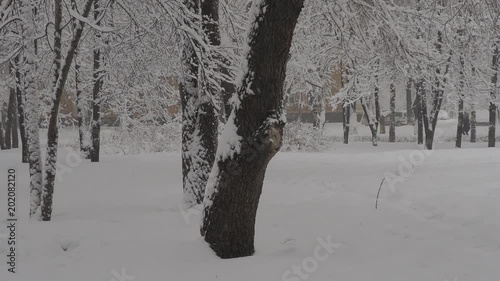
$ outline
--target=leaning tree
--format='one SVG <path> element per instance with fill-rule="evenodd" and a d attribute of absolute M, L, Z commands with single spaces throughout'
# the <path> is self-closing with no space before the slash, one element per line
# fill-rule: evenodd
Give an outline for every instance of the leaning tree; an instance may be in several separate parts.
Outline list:
<path fill-rule="evenodd" d="M 216 158 L 206 189 L 204 201 L 204 214 L 201 234 L 220 258 L 232 258 L 252 255 L 254 251 L 255 222 L 257 209 L 267 165 L 274 155 L 279 151 L 282 141 L 284 121 L 284 84 L 287 62 L 289 58 L 290 48 L 297 20 L 302 9 L 304 0 L 255 0 L 252 4 L 249 21 L 250 25 L 247 32 L 247 41 L 240 75 L 237 80 L 237 91 L 233 100 L 233 108 L 219 142 Z"/>

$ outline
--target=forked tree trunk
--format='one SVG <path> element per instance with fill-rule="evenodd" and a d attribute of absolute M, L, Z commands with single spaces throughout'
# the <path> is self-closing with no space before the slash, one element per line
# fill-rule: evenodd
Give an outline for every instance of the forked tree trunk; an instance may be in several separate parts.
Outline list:
<path fill-rule="evenodd" d="M 488 147 L 495 147 L 496 122 L 496 109 L 497 111 L 496 105 L 494 101 L 496 97 L 496 90 L 498 82 L 498 76 L 499 60 L 500 52 L 499 45 L 500 43 L 496 43 L 495 46 L 492 63 L 492 66 L 494 73 L 492 77 L 492 82 L 493 88 L 491 91 L 491 99 L 489 107 L 489 119 L 488 142 Z"/>
<path fill-rule="evenodd" d="M 267 165 L 281 147 L 284 123 L 283 106 L 284 93 L 283 89 L 286 72 L 286 67 L 295 26 L 303 5 L 303 0 L 254 0 L 250 14 L 250 31 L 247 40 L 248 46 L 244 55 L 245 62 L 242 67 L 243 74 L 237 92 L 239 102 L 233 110 L 227 123 L 218 148 L 216 162 L 208 181 L 204 204 L 204 214 L 201 234 L 220 258 L 234 258 L 252 255 L 254 251 L 255 222 L 257 209 Z"/>
<path fill-rule="evenodd" d="M 396 136 L 395 130 L 396 124 L 395 116 L 396 112 L 395 108 L 396 106 L 396 89 L 393 83 L 390 86 L 391 95 L 390 98 L 390 119 L 389 138 L 389 142 L 395 142 Z"/>
<path fill-rule="evenodd" d="M 187 36 L 183 51 L 183 68 L 184 77 L 180 87 L 183 123 L 182 130 L 182 162 L 184 202 L 189 206 L 202 203 L 206 186 L 215 158 L 217 144 L 218 126 L 216 107 L 212 100 L 218 95 L 217 90 L 206 81 L 199 81 L 200 73 L 200 63 L 196 49 L 199 45 L 195 38 Z M 201 7 L 198 0 L 186 0 L 185 5 L 189 11 L 196 15 L 201 12 L 203 19 L 201 23 L 194 18 L 186 23 L 196 29 L 201 25 L 206 37 L 212 45 L 220 45 L 220 38 L 218 26 L 218 1 L 214 0 L 204 1 Z"/>
<path fill-rule="evenodd" d="M 78 20 L 77 27 L 70 44 L 67 54 L 63 63 L 61 64 L 62 57 L 60 53 L 55 55 L 54 62 L 55 67 L 59 67 L 60 71 L 55 71 L 53 86 L 53 102 L 49 121 L 45 173 L 43 184 L 42 209 L 41 207 L 42 220 L 47 221 L 51 220 L 56 171 L 58 144 L 58 129 L 57 122 L 60 102 L 65 85 L 76 50 L 83 32 L 83 22 Z M 55 38 L 60 41 L 58 43 L 59 48 L 61 47 L 60 43 L 61 31 L 60 26 L 62 14 L 62 0 L 56 0 L 55 11 Z M 88 17 L 92 6 L 93 0 L 87 0 L 84 7 L 82 15 L 84 18 Z M 56 50 L 56 40 L 53 48 Z"/>

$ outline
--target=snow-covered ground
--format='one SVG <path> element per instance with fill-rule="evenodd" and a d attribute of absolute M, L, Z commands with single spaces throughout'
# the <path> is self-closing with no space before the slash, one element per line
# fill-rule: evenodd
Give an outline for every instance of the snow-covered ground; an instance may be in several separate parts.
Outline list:
<path fill-rule="evenodd" d="M 199 212 L 197 208 L 184 210 L 180 204 L 182 195 L 181 188 L 180 154 L 176 153 L 161 153 L 130 156 L 103 156 L 101 163 L 78 162 L 62 148 L 60 158 L 66 170 L 56 184 L 53 222 L 28 222 L 28 188 L 27 165 L 19 163 L 19 150 L 0 152 L 1 189 L 0 194 L 0 236 L 6 233 L 6 171 L 9 166 L 17 166 L 19 179 L 18 211 L 21 218 L 18 227 L 18 272 L 14 275 L 7 272 L 5 239 L 0 241 L 0 281 L 117 281 L 202 280 L 255 281 L 263 280 L 408 281 L 497 281 L 500 275 L 500 149 L 483 148 L 484 144 L 465 144 L 463 149 L 454 149 L 452 143 L 436 144 L 437 151 L 427 153 L 412 143 L 381 143 L 376 148 L 367 143 L 354 143 L 349 145 L 335 144 L 331 150 L 323 153 L 280 153 L 272 160 L 268 169 L 257 217 L 256 234 L 256 254 L 251 257 L 228 260 L 218 259 L 199 236 Z M 380 183 L 384 180 L 376 210 L 375 203 Z"/>

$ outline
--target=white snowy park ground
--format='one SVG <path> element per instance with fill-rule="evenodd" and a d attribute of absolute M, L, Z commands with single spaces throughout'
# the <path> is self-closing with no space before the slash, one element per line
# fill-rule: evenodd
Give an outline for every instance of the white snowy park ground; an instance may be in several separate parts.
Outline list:
<path fill-rule="evenodd" d="M 0 281 L 153 281 L 204 280 L 250 281 L 279 280 L 388 281 L 491 281 L 500 279 L 500 149 L 485 149 L 485 143 L 464 143 L 463 149 L 453 149 L 454 143 L 436 143 L 436 150 L 428 155 L 413 143 L 382 143 L 373 148 L 370 143 L 334 144 L 331 149 L 323 153 L 281 152 L 271 162 L 268 168 L 258 211 L 255 242 L 256 252 L 254 256 L 223 261 L 215 256 L 199 235 L 199 213 L 197 209 L 183 210 L 179 203 L 182 197 L 181 186 L 180 155 L 176 153 L 160 153 L 131 156 L 102 156 L 102 163 L 82 162 L 76 166 L 72 157 L 66 158 L 66 149 L 61 147 L 60 162 L 67 167 L 56 185 L 53 222 L 28 222 L 28 179 L 27 164 L 20 164 L 19 150 L 0 152 L 0 236 L 6 232 L 6 173 L 9 166 L 18 167 L 18 210 L 20 217 L 17 233 L 18 249 L 17 274 L 7 273 L 5 238 L 0 242 Z M 375 201 L 380 183 L 387 173 L 396 173 L 401 166 L 401 181 L 384 181 L 376 210 Z M 335 245 L 327 249 L 321 247 L 330 239 Z"/>

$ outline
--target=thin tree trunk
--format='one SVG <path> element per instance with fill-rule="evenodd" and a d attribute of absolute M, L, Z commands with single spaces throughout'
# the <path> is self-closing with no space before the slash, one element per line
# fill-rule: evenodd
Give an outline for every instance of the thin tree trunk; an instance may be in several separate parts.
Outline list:
<path fill-rule="evenodd" d="M 343 126 L 344 140 L 344 144 L 348 144 L 349 142 L 350 123 L 351 113 L 351 106 L 346 99 L 344 102 L 343 107 Z"/>
<path fill-rule="evenodd" d="M 11 149 L 12 147 L 12 137 L 13 139 L 12 128 L 14 127 L 14 123 L 18 121 L 17 120 L 15 116 L 15 111 L 16 103 L 15 90 L 14 88 L 10 88 L 10 92 L 8 104 L 7 117 L 5 132 L 5 145 L 6 149 Z"/>
<path fill-rule="evenodd" d="M 283 130 L 283 105 L 284 93 L 283 88 L 286 72 L 286 67 L 295 26 L 303 4 L 303 0 L 263 0 L 253 2 L 250 17 L 251 31 L 247 40 L 247 52 L 244 56 L 246 61 L 240 86 L 237 91 L 239 103 L 233 110 L 226 125 L 217 154 L 216 163 L 207 186 L 203 222 L 201 234 L 220 258 L 234 258 L 252 255 L 254 251 L 255 222 L 258 204 L 268 163 L 281 147 Z"/>
<path fill-rule="evenodd" d="M 343 143 L 348 145 L 349 141 L 350 128 L 351 110 L 351 106 L 349 103 L 349 98 L 348 96 L 344 98 L 344 100 L 342 109 L 343 113 L 343 127 L 344 139 Z M 341 62 L 340 70 L 341 72 L 341 88 L 345 87 L 344 79 L 347 79 L 347 75 L 344 76 L 344 67 Z"/>
<path fill-rule="evenodd" d="M 101 35 L 99 31 L 95 31 L 95 42 L 96 46 L 94 47 L 93 56 L 93 87 L 92 110 L 91 133 L 91 140 L 92 146 L 90 158 L 92 162 L 99 162 L 100 150 L 100 128 L 101 124 L 100 115 L 100 98 L 103 82 L 103 73 L 101 67 L 102 56 L 101 55 L 101 49 L 99 45 L 101 44 Z M 94 19 L 96 20 L 100 18 L 99 4 L 100 0 L 94 0 Z M 101 23 L 99 20 L 96 24 L 99 26 Z"/>
<path fill-rule="evenodd" d="M 364 113 L 365 116 L 367 120 L 369 128 L 371 132 L 372 138 L 372 144 L 373 146 L 377 146 L 378 144 L 377 127 L 376 122 L 375 123 L 371 117 L 370 117 L 367 105 L 366 106 L 366 102 L 364 98 L 361 98 L 360 100 Z"/>
<path fill-rule="evenodd" d="M 461 67 L 459 73 L 460 78 L 459 89 L 458 114 L 457 132 L 456 137 L 456 148 L 461 148 L 462 144 L 462 139 L 464 124 L 464 79 L 465 81 L 464 68 L 465 63 L 464 61 L 462 53 L 460 56 L 460 65 Z M 460 31 L 461 35 L 462 31 Z"/>
<path fill-rule="evenodd" d="M 6 148 L 5 143 L 5 139 L 2 122 L 0 122 L 0 148 L 1 150 L 5 150 Z"/>
<path fill-rule="evenodd" d="M 470 142 L 475 144 L 477 136 L 476 135 L 476 124 L 477 126 L 476 112 L 477 111 L 473 110 L 471 112 L 471 129 Z"/>
<path fill-rule="evenodd" d="M 422 109 L 421 102 L 422 100 L 421 95 L 425 94 L 423 90 L 423 81 L 419 80 L 416 85 L 416 93 L 414 105 L 414 113 L 416 121 L 417 131 L 417 144 L 423 144 L 423 128 Z"/>
<path fill-rule="evenodd" d="M 496 106 L 494 102 L 495 98 L 498 81 L 498 68 L 500 52 L 498 43 L 496 43 L 495 46 L 492 63 L 492 67 L 494 71 L 492 78 L 492 82 L 493 88 L 491 91 L 491 99 L 489 107 L 489 120 L 488 141 L 488 147 L 495 147 L 496 121 Z"/>
<path fill-rule="evenodd" d="M 28 143 L 26 131 L 25 118 L 25 94 L 22 83 L 21 72 L 19 61 L 20 56 L 19 55 L 14 58 L 15 70 L 16 91 L 17 107 L 17 111 L 19 123 L 19 128 L 21 140 L 22 154 L 22 163 L 29 163 L 29 156 Z"/>
<path fill-rule="evenodd" d="M 55 38 L 54 49 L 56 52 L 54 60 L 55 67 L 63 67 L 55 72 L 53 84 L 53 103 L 50 116 L 48 131 L 48 138 L 46 158 L 46 169 L 45 173 L 41 213 L 42 213 L 42 220 L 47 221 L 51 220 L 54 187 L 55 183 L 58 143 L 58 129 L 57 122 L 60 102 L 65 85 L 76 50 L 83 32 L 83 22 L 79 20 L 75 33 L 73 37 L 63 64 L 61 64 L 61 53 L 57 54 L 56 40 L 60 49 L 61 31 L 60 26 L 62 18 L 62 0 L 55 0 Z M 93 0 L 87 0 L 82 15 L 84 18 L 88 17 L 92 6 Z"/>
<path fill-rule="evenodd" d="M 463 131 L 464 113 L 464 103 L 462 98 L 460 96 L 458 103 L 458 119 L 456 135 L 456 148 L 461 148 Z"/>
<path fill-rule="evenodd" d="M 80 65 L 77 61 L 77 57 L 78 53 L 75 53 L 75 81 L 76 99 L 77 115 L 77 119 L 79 135 L 79 142 L 80 152 L 83 158 L 88 159 L 90 158 L 90 149 L 85 140 L 85 132 L 86 128 L 84 120 L 84 112 L 85 110 L 83 102 L 82 91 L 80 87 L 80 76 L 79 78 L 80 70 Z"/>
<path fill-rule="evenodd" d="M 393 83 L 390 86 L 391 95 L 390 98 L 390 119 L 389 138 L 389 142 L 395 142 L 396 136 L 395 132 L 395 128 L 396 124 L 395 117 L 396 109 L 395 111 L 396 103 L 396 89 Z"/>
<path fill-rule="evenodd" d="M 12 146 L 13 149 L 19 148 L 19 142 L 18 127 L 17 108 L 16 91 L 15 87 L 13 90 L 12 88 L 13 94 L 12 92 L 10 93 L 14 95 L 13 100 L 14 98 L 14 106 L 12 114 L 12 117 L 11 117 L 13 121 L 11 125 Z"/>
<path fill-rule="evenodd" d="M 411 123 L 415 120 L 414 119 L 412 107 L 412 91 L 413 81 L 411 77 L 407 82 L 406 93 L 406 99 L 407 119 L 407 124 L 413 124 Z"/>

